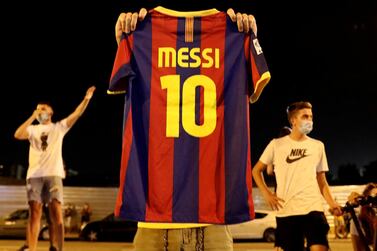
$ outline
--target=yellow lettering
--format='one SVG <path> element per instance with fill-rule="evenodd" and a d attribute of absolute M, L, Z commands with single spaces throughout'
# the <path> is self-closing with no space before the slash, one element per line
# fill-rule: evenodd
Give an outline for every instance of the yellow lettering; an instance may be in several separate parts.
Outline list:
<path fill-rule="evenodd" d="M 176 67 L 177 63 L 179 67 L 186 68 L 199 68 L 197 67 L 209 68 L 213 67 L 218 68 L 220 67 L 220 52 L 219 48 L 204 48 L 202 51 L 200 47 L 189 48 L 187 47 L 183 47 L 177 50 L 172 47 L 159 47 L 158 50 L 158 68 L 167 67 Z"/>
<path fill-rule="evenodd" d="M 178 64 L 179 66 L 184 68 L 188 68 L 188 62 L 187 62 L 189 58 L 188 51 L 189 53 L 189 48 L 187 47 L 183 47 L 178 50 Z"/>
<path fill-rule="evenodd" d="M 195 137 L 205 137 L 211 134 L 215 130 L 217 122 L 217 117 L 216 104 L 217 100 L 216 95 L 216 85 L 212 79 L 204 75 L 194 75 L 187 79 L 184 83 L 182 93 L 182 125 L 186 132 Z M 204 121 L 202 125 L 197 125 L 195 121 L 195 115 L 196 117 L 195 109 L 196 101 L 195 103 L 196 91 L 196 87 L 203 87 L 204 99 L 204 110 L 203 108 L 204 116 Z"/>
<path fill-rule="evenodd" d="M 182 127 L 188 134 L 194 137 L 205 137 L 213 133 L 216 127 L 217 121 L 217 108 L 216 85 L 212 79 L 204 75 L 193 75 L 186 79 L 183 83 L 182 93 L 180 93 L 180 75 L 167 75 L 160 78 L 162 89 L 167 91 L 166 110 L 166 137 L 171 137 L 178 138 L 180 130 L 180 103 L 182 103 L 181 109 L 182 115 Z M 203 123 L 200 125 L 196 124 L 196 105 L 197 87 L 202 87 L 204 96 L 203 105 Z"/>
<path fill-rule="evenodd" d="M 166 137 L 179 137 L 179 117 L 180 95 L 180 75 L 169 75 L 160 77 L 161 84 L 161 88 L 167 90 L 166 116 Z"/>
<path fill-rule="evenodd" d="M 208 54 L 212 53 L 212 48 L 206 48 L 202 51 L 202 55 L 203 59 L 207 60 L 207 61 L 205 64 L 203 61 L 202 66 L 204 68 L 209 68 L 213 66 L 213 58 L 209 55 Z"/>
<path fill-rule="evenodd" d="M 219 68 L 219 61 L 220 63 L 219 56 L 219 49 L 217 48 L 215 48 L 215 68 Z"/>
<path fill-rule="evenodd" d="M 190 68 L 195 68 L 199 67 L 201 63 L 201 59 L 199 55 L 196 54 L 200 54 L 200 48 L 192 48 L 190 51 L 190 58 L 195 61 L 191 62 L 190 63 Z"/>
<path fill-rule="evenodd" d="M 158 49 L 158 66 L 159 68 L 164 67 L 170 67 L 170 59 L 172 63 L 171 66 L 172 67 L 176 67 L 176 51 L 174 48 L 170 47 L 161 47 L 159 48 Z M 165 59 L 164 63 L 163 64 L 163 59 Z"/>

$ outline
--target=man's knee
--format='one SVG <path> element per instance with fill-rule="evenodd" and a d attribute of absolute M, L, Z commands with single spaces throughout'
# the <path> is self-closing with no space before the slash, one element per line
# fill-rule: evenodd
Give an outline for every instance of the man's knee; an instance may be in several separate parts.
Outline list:
<path fill-rule="evenodd" d="M 50 203 L 50 215 L 51 219 L 54 223 L 55 224 L 59 227 L 61 225 L 63 225 L 63 216 L 62 211 L 61 204 L 57 199 L 53 199 Z"/>
<path fill-rule="evenodd" d="M 37 220 L 39 221 L 41 217 L 42 213 L 42 207 L 41 203 L 35 201 L 31 201 L 30 203 L 29 201 L 30 214 L 30 218 L 32 221 Z"/>

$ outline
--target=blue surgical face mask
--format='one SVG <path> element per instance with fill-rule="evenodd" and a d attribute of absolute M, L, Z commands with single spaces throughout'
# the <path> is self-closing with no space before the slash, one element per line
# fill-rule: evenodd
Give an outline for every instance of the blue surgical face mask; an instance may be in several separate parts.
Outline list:
<path fill-rule="evenodd" d="M 306 135 L 310 133 L 312 131 L 313 127 L 313 121 L 307 120 L 303 120 L 305 121 L 302 121 L 299 127 L 299 129 L 301 133 Z"/>
<path fill-rule="evenodd" d="M 38 122 L 42 124 L 42 123 L 46 122 L 49 118 L 49 114 L 46 112 L 42 112 L 44 113 L 40 113 L 37 117 Z"/>

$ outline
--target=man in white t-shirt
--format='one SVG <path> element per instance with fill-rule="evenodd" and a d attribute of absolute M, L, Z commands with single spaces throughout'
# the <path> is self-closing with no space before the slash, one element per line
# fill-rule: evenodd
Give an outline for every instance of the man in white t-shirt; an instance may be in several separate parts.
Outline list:
<path fill-rule="evenodd" d="M 325 217 L 322 201 L 322 196 L 336 215 L 342 215 L 340 206 L 333 198 L 330 192 L 325 173 L 329 170 L 325 152 L 324 145 L 321 141 L 308 137 L 307 134 L 311 132 L 313 125 L 312 105 L 308 102 L 295 102 L 287 108 L 288 118 L 292 131 L 289 135 L 271 140 L 253 169 L 253 177 L 263 196 L 272 209 L 277 210 L 277 225 L 275 246 L 277 250 L 292 251 L 299 251 L 304 250 L 305 239 L 310 250 L 316 250 L 320 251 L 329 249 L 327 237 L 329 226 Z M 274 167 L 277 185 L 277 189 L 276 194 L 269 190 L 263 179 L 263 172 L 267 166 L 272 164 Z"/>
<path fill-rule="evenodd" d="M 58 250 L 62 250 L 64 239 L 64 230 L 62 210 L 63 196 L 63 189 L 62 180 L 65 176 L 64 165 L 62 155 L 62 150 L 63 138 L 68 131 L 83 113 L 92 97 L 95 90 L 94 85 L 88 89 L 84 98 L 72 114 L 60 121 L 56 122 L 52 122 L 53 109 L 49 103 L 43 102 L 39 103 L 36 109 L 33 113 L 23 124 L 19 126 L 14 135 L 17 140 L 29 140 L 30 144 L 29 155 L 29 165 L 26 180 L 27 194 L 30 210 L 28 232 L 28 240 L 29 250 L 36 251 L 40 225 L 40 221 L 42 213 L 42 207 L 43 203 L 48 203 L 49 207 L 52 226 L 57 240 Z M 38 125 L 32 125 L 34 120 L 39 121 Z"/>

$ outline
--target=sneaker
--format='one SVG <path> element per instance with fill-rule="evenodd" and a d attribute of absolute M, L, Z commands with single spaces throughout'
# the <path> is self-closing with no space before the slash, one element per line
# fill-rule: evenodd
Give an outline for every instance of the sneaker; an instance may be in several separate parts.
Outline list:
<path fill-rule="evenodd" d="M 17 250 L 18 251 L 29 251 L 29 249 L 27 245 L 25 243 L 22 247 Z"/>
<path fill-rule="evenodd" d="M 57 248 L 53 247 L 55 246 L 50 246 L 49 251 L 57 251 Z"/>

